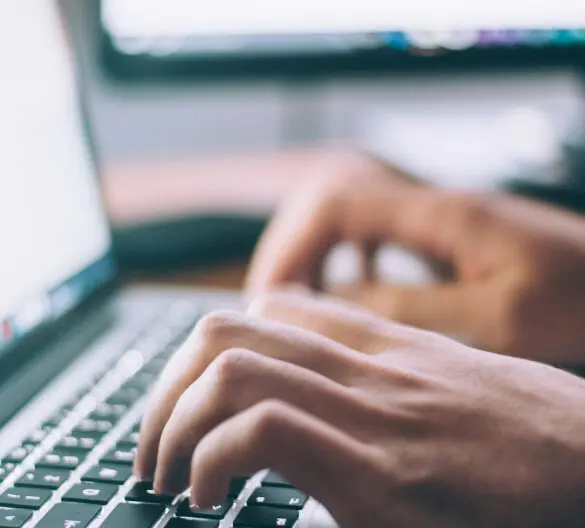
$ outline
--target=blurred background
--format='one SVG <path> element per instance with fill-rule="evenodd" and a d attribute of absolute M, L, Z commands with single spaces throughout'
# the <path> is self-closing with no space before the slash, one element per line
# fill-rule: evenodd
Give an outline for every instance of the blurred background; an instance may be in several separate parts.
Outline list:
<path fill-rule="evenodd" d="M 582 70 L 585 66 L 585 4 L 570 0 L 529 6 L 523 1 L 507 7 L 498 2 L 434 3 L 417 0 L 391 7 L 370 0 L 351 3 L 313 2 L 216 1 L 202 9 L 189 0 L 60 0 L 79 54 L 101 160 L 107 199 L 117 231 L 119 254 L 126 269 L 160 273 L 247 257 L 273 208 L 302 178 L 313 178 L 320 159 L 335 149 L 360 148 L 392 161 L 422 178 L 450 187 L 478 189 L 501 187 L 582 210 L 581 189 L 585 184 L 585 93 Z"/>

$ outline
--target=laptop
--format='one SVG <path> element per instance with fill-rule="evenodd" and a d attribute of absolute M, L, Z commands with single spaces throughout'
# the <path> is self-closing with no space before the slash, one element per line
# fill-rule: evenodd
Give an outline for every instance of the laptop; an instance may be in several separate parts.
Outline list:
<path fill-rule="evenodd" d="M 152 382 L 204 312 L 238 305 L 237 293 L 157 288 L 121 288 L 111 247 L 111 235 L 100 194 L 93 146 L 74 72 L 74 62 L 56 4 L 49 0 L 21 0 L 0 4 L 0 62 L 2 69 L 0 88 L 0 237 L 3 249 L 0 261 L 0 519 L 0 528 L 122 528 L 226 528 L 232 526 L 298 528 L 333 525 L 323 508 L 271 471 L 234 478 L 227 502 L 207 510 L 191 511 L 184 495 L 176 497 L 156 497 L 148 484 L 135 482 L 131 470 L 145 398 Z"/>

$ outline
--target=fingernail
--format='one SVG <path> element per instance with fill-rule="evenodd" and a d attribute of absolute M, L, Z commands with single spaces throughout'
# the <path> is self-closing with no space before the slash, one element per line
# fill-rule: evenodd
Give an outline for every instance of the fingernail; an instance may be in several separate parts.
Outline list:
<path fill-rule="evenodd" d="M 200 508 L 201 507 L 197 504 L 196 503 L 192 503 L 191 505 L 190 503 L 190 509 L 193 510 L 199 510 Z"/>

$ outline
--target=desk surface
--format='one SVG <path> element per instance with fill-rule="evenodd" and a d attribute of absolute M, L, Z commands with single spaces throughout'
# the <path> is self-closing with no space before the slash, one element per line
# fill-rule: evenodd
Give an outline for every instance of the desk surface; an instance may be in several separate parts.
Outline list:
<path fill-rule="evenodd" d="M 225 289 L 243 289 L 247 268 L 247 263 L 243 262 L 209 268 L 206 268 L 164 276 L 156 277 L 143 277 L 139 278 L 138 282 L 152 284 L 163 284 L 182 285 L 194 287 L 199 287 Z"/>

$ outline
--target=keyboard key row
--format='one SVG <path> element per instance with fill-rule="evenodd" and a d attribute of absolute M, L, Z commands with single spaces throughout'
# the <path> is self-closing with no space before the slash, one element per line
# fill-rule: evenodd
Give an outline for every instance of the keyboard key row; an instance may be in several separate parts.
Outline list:
<path fill-rule="evenodd" d="M 126 482 L 131 475 L 132 471 L 132 466 L 115 464 L 100 464 L 90 469 L 82 478 L 82 481 L 99 482 L 117 484 L 122 484 Z"/>
<path fill-rule="evenodd" d="M 55 469 L 36 469 L 26 473 L 16 482 L 15 486 L 34 487 L 52 489 L 57 489 L 66 482 L 70 475 L 70 471 Z"/>
<path fill-rule="evenodd" d="M 132 447 L 127 449 L 116 447 L 108 452 L 103 458 L 102 461 L 108 463 L 116 463 L 123 464 L 132 465 L 134 461 L 136 451 L 136 447 Z"/>
<path fill-rule="evenodd" d="M 99 442 L 98 438 L 87 436 L 83 432 L 79 431 L 74 431 L 69 435 L 64 437 L 59 441 L 57 445 L 61 447 L 77 449 L 83 451 L 88 452 L 94 449 Z"/>
<path fill-rule="evenodd" d="M 67 469 L 72 470 L 77 468 L 87 456 L 87 452 L 80 450 L 68 448 L 56 448 L 44 455 L 37 463 L 37 467 L 44 468 L 48 468 Z"/>

